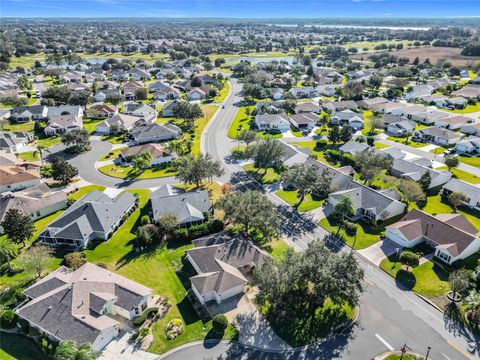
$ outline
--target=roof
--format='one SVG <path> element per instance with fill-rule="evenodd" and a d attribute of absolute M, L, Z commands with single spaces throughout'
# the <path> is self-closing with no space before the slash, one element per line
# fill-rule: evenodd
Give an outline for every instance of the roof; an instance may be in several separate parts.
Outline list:
<path fill-rule="evenodd" d="M 322 108 L 318 105 L 314 103 L 310 102 L 301 102 L 303 103 L 298 103 L 295 108 L 295 109 L 298 113 L 299 111 L 304 112 L 311 112 L 320 111 L 321 109 Z"/>
<path fill-rule="evenodd" d="M 81 128 L 83 124 L 83 122 L 82 118 L 77 116 L 73 114 L 68 114 L 70 115 L 62 115 L 54 116 L 50 117 L 48 124 L 48 126 L 53 127 L 65 129 L 68 128 Z"/>
<path fill-rule="evenodd" d="M 436 126 L 431 126 L 433 127 L 428 127 L 417 131 L 425 135 L 429 135 L 446 139 L 456 139 L 462 137 L 463 135 L 447 129 L 438 127 Z"/>
<path fill-rule="evenodd" d="M 471 199 L 479 199 L 480 202 L 480 186 L 478 185 L 474 185 L 458 179 L 452 178 L 449 182 L 444 185 L 443 188 L 448 190 L 452 192 L 458 192 L 462 193 Z"/>
<path fill-rule="evenodd" d="M 332 114 L 332 118 L 334 117 L 338 118 L 342 120 L 349 120 L 355 117 L 357 117 L 361 119 L 363 119 L 363 113 L 357 113 L 350 110 L 346 110 L 342 111 L 339 111 L 335 112 Z"/>
<path fill-rule="evenodd" d="M 459 256 L 476 238 L 475 234 L 479 231 L 461 214 L 441 214 L 434 216 L 426 213 L 417 209 L 414 209 L 398 222 L 394 224 L 387 226 L 387 229 L 396 229 L 402 233 L 407 240 L 412 241 L 420 237 L 427 238 L 448 251 L 453 256 Z"/>
<path fill-rule="evenodd" d="M 61 116 L 59 115 L 69 114 L 81 116 L 82 110 L 80 106 L 74 105 L 76 106 L 70 105 L 60 105 L 62 106 L 53 107 L 49 107 L 48 110 L 48 117 Z"/>
<path fill-rule="evenodd" d="M 153 215 L 153 219 L 157 219 L 163 215 L 170 213 L 174 215 L 178 224 L 195 221 L 201 221 L 205 218 L 203 214 L 211 210 L 211 206 L 208 191 L 203 191 L 181 192 L 177 189 L 174 193 L 163 187 L 161 187 L 151 194 L 151 202 Z"/>
<path fill-rule="evenodd" d="M 127 157 L 134 156 L 141 153 L 145 151 L 149 152 L 152 156 L 152 159 L 155 159 L 167 156 L 170 156 L 170 154 L 166 153 L 162 145 L 153 143 L 152 144 L 148 143 L 150 144 L 146 144 L 129 147 L 122 150 L 121 151 L 122 156 Z"/>
<path fill-rule="evenodd" d="M 71 206 L 59 217 L 52 222 L 47 227 L 39 236 L 69 239 L 84 241 L 88 239 L 95 232 L 104 233 L 111 228 L 116 221 L 135 203 L 135 197 L 130 192 L 123 192 L 113 199 L 104 193 L 96 190 L 85 195 Z"/>
<path fill-rule="evenodd" d="M 0 186 L 6 185 L 10 185 L 30 181 L 36 180 L 40 181 L 40 175 L 36 169 L 28 169 L 24 167 L 16 166 L 4 166 L 0 168 Z"/>
<path fill-rule="evenodd" d="M 107 127 L 109 128 L 115 125 L 117 125 L 123 128 L 129 128 L 138 122 L 143 120 L 143 118 L 139 116 L 128 115 L 124 114 L 116 114 L 110 118 L 96 125 L 95 127 Z"/>
<path fill-rule="evenodd" d="M 93 264 L 87 262 L 82 266 L 74 271 L 62 266 L 24 291 L 25 295 L 33 299 L 17 309 L 18 315 L 46 331 L 61 340 L 71 339 L 78 344 L 88 342 L 93 343 L 103 329 L 118 325 L 117 321 L 101 313 L 107 301 L 112 301 L 118 306 L 129 311 L 134 307 L 139 305 L 143 298 L 151 294 L 151 289 Z"/>
<path fill-rule="evenodd" d="M 11 109 L 11 115 L 13 116 L 22 114 L 27 111 L 31 113 L 31 114 L 40 115 L 45 115 L 47 111 L 47 107 L 44 105 L 34 105 L 30 106 L 18 106 Z"/>
<path fill-rule="evenodd" d="M 283 122 L 287 122 L 288 124 L 288 119 L 286 115 L 284 114 L 261 114 L 263 115 L 258 115 L 256 116 L 256 120 L 261 123 L 275 124 L 276 123 Z"/>
<path fill-rule="evenodd" d="M 315 123 L 318 120 L 319 116 L 313 113 L 300 113 L 298 114 L 294 114 L 290 117 L 296 124 L 300 125 L 305 124 L 309 124 L 313 122 Z"/>
<path fill-rule="evenodd" d="M 244 275 L 252 270 L 253 267 L 262 265 L 265 259 L 269 257 L 268 253 L 256 246 L 250 238 L 242 234 L 234 235 L 227 232 L 220 232 L 193 241 L 195 248 L 185 251 L 198 267 L 200 272 L 199 274 L 190 278 L 191 282 L 200 293 L 205 294 L 215 290 L 218 293 L 222 292 L 238 285 L 245 284 L 247 280 Z"/>
<path fill-rule="evenodd" d="M 450 172 L 446 170 L 435 170 L 426 166 L 422 165 L 418 163 L 398 158 L 393 161 L 391 169 L 401 174 L 401 176 L 409 178 L 414 181 L 418 181 L 425 173 L 429 172 L 432 179 L 436 178 L 438 176 L 442 175 L 447 175 L 451 176 Z"/>
<path fill-rule="evenodd" d="M 157 136 L 160 137 L 170 136 L 175 137 L 181 132 L 181 129 L 177 126 L 173 124 L 169 124 L 161 125 L 163 124 L 154 123 L 154 124 L 136 127 L 130 131 L 130 135 L 138 141 L 144 138 L 148 138 Z"/>
<path fill-rule="evenodd" d="M 18 133 L 4 132 L 0 132 L 0 148 L 9 148 L 17 144 L 18 144 L 30 141 L 30 136 L 26 133 Z"/>
<path fill-rule="evenodd" d="M 366 150 L 370 149 L 371 148 L 368 144 L 364 143 L 361 143 L 356 141 L 350 140 L 339 148 L 339 151 L 343 153 L 348 153 L 352 154 Z"/>

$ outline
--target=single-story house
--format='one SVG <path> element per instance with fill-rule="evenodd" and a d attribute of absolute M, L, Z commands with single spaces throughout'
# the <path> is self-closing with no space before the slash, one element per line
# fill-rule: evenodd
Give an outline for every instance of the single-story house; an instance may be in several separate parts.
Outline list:
<path fill-rule="evenodd" d="M 150 73 L 147 72 L 142 69 L 138 68 L 134 68 L 129 71 L 130 77 L 131 75 L 132 80 L 136 81 L 149 80 L 151 77 Z"/>
<path fill-rule="evenodd" d="M 86 111 L 89 117 L 95 119 L 109 118 L 117 114 L 118 114 L 118 110 L 117 106 L 113 105 L 98 104 L 94 105 L 88 109 Z"/>
<path fill-rule="evenodd" d="M 17 191 L 32 187 L 36 185 L 40 184 L 40 180 L 41 176 L 36 168 L 28 165 L 23 166 L 6 166 L 0 167 L 0 193 L 10 191 Z"/>
<path fill-rule="evenodd" d="M 457 96 L 455 97 L 449 98 L 447 101 L 448 105 L 457 109 L 462 109 L 466 107 L 468 103 L 468 100 L 463 97 L 459 96 Z"/>
<path fill-rule="evenodd" d="M 122 97 L 123 99 L 123 97 L 118 89 L 114 88 L 112 89 L 105 89 L 97 90 L 97 91 L 93 97 L 95 102 L 102 102 L 106 100 L 108 96 L 114 95 L 118 95 Z"/>
<path fill-rule="evenodd" d="M 0 194 L 0 223 L 2 222 L 6 213 L 10 209 L 16 209 L 29 216 L 34 221 L 49 215 L 63 209 L 67 206 L 67 198 L 65 192 L 61 191 L 53 191 L 44 183 L 39 183 L 38 185 L 16 192 L 5 192 Z M 0 234 L 3 233 L 3 229 L 0 225 Z"/>
<path fill-rule="evenodd" d="M 471 118 L 464 116 L 459 115 L 457 116 L 447 116 L 443 118 L 437 119 L 434 123 L 434 125 L 440 127 L 452 130 L 457 130 L 459 129 L 463 126 L 473 121 Z"/>
<path fill-rule="evenodd" d="M 125 162 L 131 162 L 132 158 L 141 153 L 145 151 L 149 152 L 153 158 L 148 166 L 154 166 L 169 163 L 174 159 L 170 153 L 165 152 L 164 148 L 159 144 L 152 143 L 154 144 L 146 143 L 148 144 L 144 144 L 130 147 L 124 149 L 120 151 L 120 158 Z"/>
<path fill-rule="evenodd" d="M 316 124 L 319 118 L 317 114 L 308 112 L 306 113 L 301 112 L 301 113 L 294 114 L 289 117 L 290 122 L 294 128 L 296 128 L 302 130 L 306 129 L 309 130 L 313 128 Z"/>
<path fill-rule="evenodd" d="M 0 149 L 10 153 L 18 152 L 23 148 L 29 143 L 33 141 L 33 134 L 29 133 L 23 133 L 3 132 L 3 130 L 0 134 Z"/>
<path fill-rule="evenodd" d="M 150 305 L 152 290 L 144 286 L 94 264 L 87 262 L 76 270 L 72 270 L 64 266 L 58 268 L 22 292 L 28 299 L 15 310 L 18 316 L 51 340 L 58 343 L 64 340 L 72 340 L 79 346 L 85 343 L 91 343 L 93 351 L 97 352 L 101 350 L 117 336 L 121 329 L 121 323 L 113 317 L 124 318 L 129 321 L 144 313 Z"/>
<path fill-rule="evenodd" d="M 125 71 L 121 70 L 115 70 L 111 73 L 110 77 L 112 80 L 117 81 L 125 81 L 129 79 L 129 73 Z"/>
<path fill-rule="evenodd" d="M 53 135 L 58 135 L 70 132 L 74 130 L 80 130 L 83 125 L 83 121 L 82 117 L 78 117 L 75 115 L 59 115 L 50 117 L 47 126 L 44 130 L 45 134 L 50 136 Z"/>
<path fill-rule="evenodd" d="M 49 107 L 48 106 L 47 118 L 64 115 L 74 115 L 81 118 L 84 115 L 82 107 L 77 105 L 59 105 L 61 106 Z"/>
<path fill-rule="evenodd" d="M 360 152 L 370 150 L 371 148 L 368 144 L 364 143 L 361 143 L 356 141 L 350 140 L 338 149 L 340 153 L 345 154 L 349 154 L 353 155 Z"/>
<path fill-rule="evenodd" d="M 268 253 L 258 247 L 250 238 L 243 234 L 233 235 L 226 232 L 222 232 L 193 240 L 194 248 L 186 251 L 186 258 L 190 263 L 197 273 L 197 275 L 190 277 L 192 289 L 201 304 L 213 301 L 219 304 L 228 299 L 241 294 L 245 293 L 248 282 L 247 277 L 251 276 L 254 268 L 263 264 L 265 260 L 269 257 Z"/>
<path fill-rule="evenodd" d="M 318 97 L 319 95 L 315 88 L 311 87 L 294 87 L 289 90 L 289 92 L 297 98 L 311 98 Z"/>
<path fill-rule="evenodd" d="M 135 144 L 140 144 L 154 142 L 164 141 L 178 138 L 181 133 L 181 129 L 177 126 L 169 123 L 164 125 L 156 123 L 153 124 L 135 127 L 129 133 L 130 137 Z"/>
<path fill-rule="evenodd" d="M 472 184 L 458 179 L 452 178 L 448 183 L 443 186 L 441 195 L 447 198 L 454 192 L 456 192 L 464 194 L 466 198 L 464 202 L 464 205 L 480 210 L 480 186 L 477 184 Z"/>
<path fill-rule="evenodd" d="M 145 125 L 146 123 L 143 117 L 137 116 L 133 116 L 119 113 L 115 115 L 110 118 L 103 121 L 95 126 L 95 132 L 102 134 L 109 134 L 113 131 L 112 129 L 116 127 L 120 130 L 129 131 L 138 126 Z"/>
<path fill-rule="evenodd" d="M 295 112 L 296 114 L 303 113 L 311 113 L 320 114 L 322 111 L 322 107 L 312 102 L 301 102 L 303 103 L 298 103 L 295 108 Z"/>
<path fill-rule="evenodd" d="M 150 201 L 152 213 L 152 218 L 155 222 L 162 216 L 166 214 L 173 214 L 176 218 L 178 225 L 184 227 L 202 223 L 207 220 L 212 210 L 212 206 L 209 197 L 208 191 L 201 191 L 183 192 L 179 189 L 173 187 L 169 185 L 162 185 L 151 194 Z"/>
<path fill-rule="evenodd" d="M 388 124 L 386 128 L 386 133 L 387 133 L 392 136 L 400 137 L 404 137 L 408 134 L 412 134 L 416 126 L 415 122 L 405 119 L 400 121 Z"/>
<path fill-rule="evenodd" d="M 271 94 L 272 92 L 272 99 L 276 101 L 281 100 L 283 96 L 284 92 L 284 90 L 280 88 L 273 88 Z"/>
<path fill-rule="evenodd" d="M 437 187 L 446 184 L 452 178 L 452 174 L 446 170 L 435 170 L 426 166 L 417 163 L 402 159 L 395 159 L 392 164 L 390 171 L 390 173 L 394 176 L 411 180 L 418 182 L 425 173 L 429 172 L 431 177 L 431 181 L 429 189 Z"/>
<path fill-rule="evenodd" d="M 42 120 L 47 118 L 48 108 L 44 105 L 34 105 L 32 106 L 18 106 L 13 108 L 10 112 L 10 119 L 12 122 L 21 123 L 28 122 L 32 120 Z"/>
<path fill-rule="evenodd" d="M 386 227 L 385 237 L 405 248 L 411 248 L 419 244 L 424 243 L 435 249 L 434 257 L 446 263 L 451 264 L 460 259 L 464 259 L 478 251 L 480 248 L 480 240 L 477 236 L 478 230 L 461 214 L 439 214 L 434 216 L 420 210 L 414 209 L 398 222 Z"/>
<path fill-rule="evenodd" d="M 361 108 L 371 110 L 382 104 L 386 104 L 390 101 L 382 97 L 375 97 L 375 98 L 360 100 L 362 101 L 357 101 L 358 106 Z"/>
<path fill-rule="evenodd" d="M 449 114 L 445 112 L 436 110 L 429 110 L 427 109 L 423 112 L 416 113 L 414 114 L 410 114 L 407 118 L 421 123 L 427 125 L 433 125 L 437 120 L 445 118 L 445 117 L 449 116 Z"/>
<path fill-rule="evenodd" d="M 434 105 L 438 107 L 446 107 L 448 104 L 448 97 L 442 94 L 434 94 L 432 95 L 431 95 L 419 97 L 420 100 L 429 105 Z"/>
<path fill-rule="evenodd" d="M 453 96 L 457 96 L 469 99 L 476 99 L 480 98 L 480 85 L 474 84 L 467 84 L 467 85 L 460 89 L 452 92 L 451 95 Z"/>
<path fill-rule="evenodd" d="M 434 126 L 421 129 L 413 132 L 413 139 L 440 145 L 452 145 L 460 141 L 464 136 L 463 134 L 455 132 L 451 130 L 446 129 Z"/>
<path fill-rule="evenodd" d="M 176 105 L 181 101 L 177 100 L 174 100 L 169 102 L 168 102 L 163 106 L 162 111 L 162 116 L 165 117 L 175 117 L 174 109 Z"/>
<path fill-rule="evenodd" d="M 352 100 L 343 100 L 341 101 L 337 101 L 331 102 L 332 108 L 333 106 L 334 111 L 353 110 L 358 110 L 358 106 L 356 102 Z"/>
<path fill-rule="evenodd" d="M 192 101 L 205 99 L 207 97 L 208 93 L 207 93 L 201 89 L 203 88 L 195 87 L 194 86 L 187 94 L 187 98 Z"/>
<path fill-rule="evenodd" d="M 478 136 L 480 137 L 480 122 L 475 122 L 477 123 L 473 123 L 466 125 L 465 125 L 460 128 L 460 132 L 467 135 L 471 135 Z"/>
<path fill-rule="evenodd" d="M 271 130 L 286 131 L 290 129 L 290 122 L 288 121 L 288 117 L 284 114 L 264 114 L 255 116 L 255 124 L 259 130 Z"/>
<path fill-rule="evenodd" d="M 431 95 L 435 88 L 434 86 L 423 84 L 419 85 L 417 85 L 413 86 L 412 90 L 406 93 L 405 95 L 405 99 L 409 101 L 425 97 Z"/>
<path fill-rule="evenodd" d="M 143 117 L 147 122 L 153 122 L 157 116 L 157 112 L 155 108 L 149 105 L 141 104 L 131 103 L 124 106 L 124 113 L 128 115 L 137 116 Z"/>
<path fill-rule="evenodd" d="M 464 139 L 456 143 L 455 148 L 456 152 L 459 153 L 463 154 L 480 155 L 480 137 L 472 136 L 469 137 Z"/>
<path fill-rule="evenodd" d="M 364 125 L 363 113 L 357 113 L 350 110 L 345 110 L 343 111 L 338 111 L 333 113 L 331 119 L 331 124 L 338 125 L 347 125 L 356 130 L 362 129 Z"/>

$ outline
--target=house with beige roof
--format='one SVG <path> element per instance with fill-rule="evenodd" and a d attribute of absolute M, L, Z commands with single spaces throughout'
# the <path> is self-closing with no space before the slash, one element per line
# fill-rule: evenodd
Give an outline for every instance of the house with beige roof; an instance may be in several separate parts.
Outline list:
<path fill-rule="evenodd" d="M 30 326 L 53 341 L 73 340 L 78 346 L 85 343 L 91 343 L 93 351 L 100 351 L 118 335 L 122 325 L 113 317 L 116 316 L 131 320 L 145 312 L 149 305 L 152 293 L 151 289 L 91 263 L 86 263 L 75 271 L 62 266 L 22 292 L 27 297 L 27 301 L 18 307 L 15 311 L 18 316 L 28 322 Z"/>
<path fill-rule="evenodd" d="M 386 227 L 385 237 L 391 240 L 404 248 L 411 248 L 419 244 L 424 243 L 434 248 L 434 256 L 445 263 L 450 264 L 460 259 L 464 259 L 480 250 L 480 239 L 478 235 L 479 230 L 462 214 L 439 214 L 434 216 L 420 210 L 414 209 L 396 223 Z"/>
<path fill-rule="evenodd" d="M 29 166 L 6 166 L 0 167 L 0 193 L 8 191 L 17 191 L 32 187 L 36 185 L 40 184 L 40 175 L 36 167 Z"/>

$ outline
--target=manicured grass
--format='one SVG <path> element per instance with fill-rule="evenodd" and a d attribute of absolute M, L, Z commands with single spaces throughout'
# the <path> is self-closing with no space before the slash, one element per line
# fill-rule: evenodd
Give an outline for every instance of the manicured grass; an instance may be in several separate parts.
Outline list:
<path fill-rule="evenodd" d="M 123 135 L 117 136 L 108 136 L 106 135 L 102 137 L 102 140 L 107 141 L 115 145 L 116 144 L 123 144 L 124 142 L 124 137 Z"/>
<path fill-rule="evenodd" d="M 388 356 L 383 360 L 416 360 L 419 358 L 414 355 L 408 354 L 403 354 L 403 356 L 398 354 L 393 354 Z"/>
<path fill-rule="evenodd" d="M 324 201 L 314 198 L 311 194 L 307 194 L 302 202 L 298 207 L 298 212 L 304 212 L 312 210 L 317 208 L 321 206 Z M 276 195 L 286 202 L 292 206 L 297 206 L 300 200 L 297 195 L 297 191 L 291 190 L 286 190 L 282 189 L 275 192 Z"/>
<path fill-rule="evenodd" d="M 260 169 L 256 168 L 253 164 L 247 164 L 243 166 L 244 170 L 257 178 L 257 180 L 263 184 L 269 184 L 278 181 L 279 175 L 280 175 L 275 168 L 268 168 L 266 173 L 264 169 Z"/>
<path fill-rule="evenodd" d="M 68 198 L 76 200 L 78 200 L 83 196 L 88 193 L 95 190 L 102 191 L 102 193 L 105 189 L 105 187 L 104 186 L 96 185 L 90 185 L 80 188 L 75 192 L 69 195 Z"/>
<path fill-rule="evenodd" d="M 444 295 L 449 290 L 448 279 L 449 272 L 447 272 L 433 261 L 428 261 L 421 265 L 413 268 L 413 271 L 410 267 L 410 272 L 405 271 L 398 259 L 397 255 L 395 254 L 385 259 L 380 264 L 380 268 L 395 278 L 398 286 L 403 286 L 420 294 L 429 298 L 433 298 Z"/>
<path fill-rule="evenodd" d="M 480 184 L 480 177 L 477 176 L 468 172 L 457 169 L 452 169 L 451 172 L 455 178 L 468 182 L 472 184 Z"/>
<path fill-rule="evenodd" d="M 379 40 L 377 41 L 364 41 L 348 43 L 343 45 L 346 48 L 356 48 L 360 50 L 363 50 L 364 48 L 369 49 L 366 51 L 374 51 L 375 46 L 383 44 L 388 45 L 392 45 L 403 44 L 404 48 L 407 48 L 409 43 L 413 42 L 412 41 L 406 40 Z"/>
<path fill-rule="evenodd" d="M 458 156 L 459 160 L 464 163 L 472 166 L 480 168 L 480 157 L 476 157 Z"/>
<path fill-rule="evenodd" d="M 309 148 L 319 161 L 325 164 L 327 164 L 333 167 L 340 167 L 340 164 L 333 164 L 328 161 L 324 154 L 324 151 L 328 149 L 332 149 L 336 150 L 341 146 L 339 145 L 338 145 L 334 147 L 331 143 L 326 145 L 326 147 L 322 149 L 318 149 L 316 146 L 316 141 L 309 141 L 305 142 L 292 142 L 289 144 L 305 148 Z"/>
<path fill-rule="evenodd" d="M 364 112 L 363 110 L 364 122 L 364 126 L 361 132 L 362 132 L 363 135 L 368 136 L 377 134 L 381 132 L 378 128 L 372 131 L 372 124 L 373 112 L 369 110 L 365 110 Z"/>
<path fill-rule="evenodd" d="M 17 153 L 16 155 L 24 161 L 31 162 L 37 161 L 40 160 L 40 159 L 38 151 L 29 151 L 27 152 Z"/>
<path fill-rule="evenodd" d="M 46 360 L 50 358 L 43 353 L 39 345 L 31 339 L 19 334 L 13 334 L 1 332 L 0 337 L 0 358 L 4 360 Z"/>
<path fill-rule="evenodd" d="M 210 181 L 212 182 L 203 182 L 200 188 L 200 189 L 208 191 L 211 202 L 214 204 L 223 196 L 222 189 L 220 185 L 216 182 L 214 181 Z M 174 186 L 186 192 L 190 192 L 193 191 L 198 190 L 195 185 L 189 185 L 185 184 L 181 183 L 183 184 L 177 184 Z"/>
<path fill-rule="evenodd" d="M 51 136 L 53 137 L 48 137 L 40 139 L 37 140 L 37 145 L 40 146 L 47 148 L 61 143 L 61 137 L 59 136 Z"/>
<path fill-rule="evenodd" d="M 109 152 L 97 160 L 100 162 L 110 160 L 115 160 L 121 152 L 124 149 L 128 147 L 127 145 L 125 148 L 122 148 L 109 151 Z M 111 154 L 113 155 L 110 155 Z"/>
<path fill-rule="evenodd" d="M 267 245 L 263 247 L 270 253 L 270 254 L 274 259 L 278 261 L 282 259 L 287 251 L 290 247 L 289 245 L 280 238 L 278 239 L 273 240 Z"/>
<path fill-rule="evenodd" d="M 480 103 L 475 104 L 477 105 L 468 105 L 463 109 L 456 109 L 452 110 L 448 109 L 441 109 L 448 112 L 450 112 L 460 114 L 466 114 L 470 113 L 479 112 L 480 110 Z"/>
<path fill-rule="evenodd" d="M 90 133 L 88 134 L 93 134 L 95 131 L 95 126 L 105 120 L 103 119 L 84 119 L 83 122 L 83 128 L 84 128 Z"/>
<path fill-rule="evenodd" d="M 218 110 L 218 106 L 214 105 L 206 105 L 201 107 L 203 111 L 205 116 L 195 122 L 195 133 L 194 131 L 195 136 L 193 140 L 192 153 L 196 155 L 200 155 L 200 142 L 202 133 L 204 129 L 210 120 L 216 112 Z"/>
<path fill-rule="evenodd" d="M 365 222 L 361 221 L 356 223 L 358 224 L 356 237 L 347 234 L 344 229 L 340 230 L 339 234 L 343 239 L 346 244 L 356 250 L 364 249 L 374 244 L 379 241 L 379 236 L 381 232 L 385 230 L 385 225 L 375 227 Z M 338 230 L 338 222 L 332 217 L 328 217 L 320 220 L 319 225 L 327 231 L 333 234 L 336 234 Z"/>
<path fill-rule="evenodd" d="M 45 62 L 45 55 L 44 53 L 40 53 L 38 54 L 26 55 L 19 57 L 14 56 L 11 58 L 11 62 L 9 64 L 10 69 L 14 69 L 18 66 L 25 67 L 23 68 L 28 68 L 33 66 L 37 60 L 41 62 Z"/>
<path fill-rule="evenodd" d="M 219 91 L 218 95 L 214 98 L 214 102 L 219 103 L 223 103 L 230 92 L 230 84 L 227 80 L 226 82 L 225 80 L 223 89 Z"/>
<path fill-rule="evenodd" d="M 405 144 L 405 139 L 403 138 L 401 138 L 389 136 L 388 138 L 387 136 L 387 140 L 393 141 L 410 146 L 415 148 L 419 148 L 423 147 L 427 145 L 426 143 L 420 143 L 409 140 L 408 143 Z"/>
<path fill-rule="evenodd" d="M 32 132 L 34 129 L 34 121 L 29 121 L 31 122 L 19 123 L 11 123 L 5 124 L 2 126 L 2 130 L 14 132 Z"/>
<path fill-rule="evenodd" d="M 378 149 L 389 148 L 390 146 L 380 143 L 376 142 L 374 143 L 374 147 Z"/>
<path fill-rule="evenodd" d="M 98 168 L 97 170 L 106 175 L 111 177 L 125 179 L 147 179 L 165 177 L 171 176 L 175 175 L 175 174 L 170 167 L 163 168 L 157 167 L 152 167 L 139 172 L 130 166 L 123 167 L 115 164 L 111 164 Z"/>
<path fill-rule="evenodd" d="M 434 149 L 430 150 L 430 153 L 432 153 L 436 155 L 442 155 L 444 151 L 448 150 L 447 149 L 443 147 L 439 146 Z"/>
<path fill-rule="evenodd" d="M 252 129 L 252 121 L 250 116 L 245 113 L 248 108 L 251 113 L 255 108 L 255 106 L 245 106 L 239 108 L 235 117 L 228 131 L 228 137 L 236 139 L 237 135 L 243 131 Z M 240 128 L 240 130 L 236 129 Z"/>
<path fill-rule="evenodd" d="M 298 130 L 296 130 L 292 127 L 291 126 L 290 132 L 296 137 L 301 137 L 303 136 L 302 131 Z"/>

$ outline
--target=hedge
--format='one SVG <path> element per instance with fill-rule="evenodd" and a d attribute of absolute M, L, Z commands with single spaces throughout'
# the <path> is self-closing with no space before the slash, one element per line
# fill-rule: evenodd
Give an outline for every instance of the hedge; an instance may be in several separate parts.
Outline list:
<path fill-rule="evenodd" d="M 133 319 L 133 323 L 135 326 L 139 326 L 143 324 L 147 318 L 151 313 L 158 312 L 158 307 L 151 307 L 153 308 L 148 308 L 143 314 Z"/>
<path fill-rule="evenodd" d="M 207 235 L 218 232 L 223 230 L 224 224 L 220 220 L 214 219 L 216 220 L 211 220 L 204 223 L 198 225 L 194 225 L 188 228 L 179 228 L 174 231 L 173 236 L 173 240 L 190 240 Z"/>

